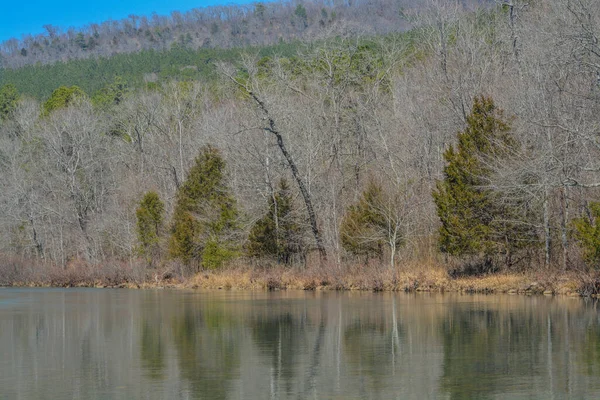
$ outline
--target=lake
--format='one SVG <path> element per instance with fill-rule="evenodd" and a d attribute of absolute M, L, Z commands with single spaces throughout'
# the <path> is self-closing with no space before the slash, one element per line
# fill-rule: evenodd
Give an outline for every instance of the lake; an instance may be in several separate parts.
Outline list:
<path fill-rule="evenodd" d="M 600 316 L 597 301 L 576 298 L 493 295 L 358 293 L 354 292 L 264 292 L 96 289 L 0 289 L 0 399 L 400 399 L 600 399 Z"/>

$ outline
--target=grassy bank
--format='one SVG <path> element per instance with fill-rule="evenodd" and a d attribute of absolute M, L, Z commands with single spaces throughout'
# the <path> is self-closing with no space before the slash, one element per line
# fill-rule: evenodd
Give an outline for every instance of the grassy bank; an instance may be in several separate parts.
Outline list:
<path fill-rule="evenodd" d="M 545 271 L 506 272 L 486 275 L 453 277 L 440 265 L 433 266 L 407 265 L 393 270 L 386 267 L 365 267 L 361 265 L 351 265 L 342 267 L 294 268 L 279 266 L 266 267 L 241 265 L 213 271 L 205 271 L 186 277 L 179 270 L 179 266 L 171 265 L 161 270 L 145 268 L 141 263 L 108 263 L 101 265 L 90 265 L 83 263 L 72 263 L 66 268 L 31 263 L 24 260 L 3 258 L 0 262 L 0 286 L 35 287 L 160 288 L 164 287 L 175 288 L 239 290 L 349 290 L 372 291 L 437 292 L 535 294 L 600 297 L 600 275 L 593 273 L 557 272 Z"/>
<path fill-rule="evenodd" d="M 437 292 L 536 294 L 580 296 L 595 296 L 598 292 L 598 277 L 586 274 L 565 273 L 557 274 L 527 272 L 517 273 L 502 273 L 479 276 L 451 277 L 443 267 L 422 269 L 415 267 L 400 268 L 394 271 L 386 268 L 365 270 L 360 267 L 350 267 L 342 269 L 294 270 L 279 268 L 261 270 L 240 267 L 233 269 L 201 273 L 184 282 L 183 286 L 192 288 L 213 289 L 256 290 L 283 290 L 287 289 L 306 290 L 351 290 L 374 291 Z"/>

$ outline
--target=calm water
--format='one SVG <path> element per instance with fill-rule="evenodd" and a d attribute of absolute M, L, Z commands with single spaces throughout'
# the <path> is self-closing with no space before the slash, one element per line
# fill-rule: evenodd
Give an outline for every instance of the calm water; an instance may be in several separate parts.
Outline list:
<path fill-rule="evenodd" d="M 0 399 L 409 399 L 553 399 L 600 399 L 600 315 L 596 302 L 577 299 L 513 296 L 427 295 L 345 293 L 281 292 L 274 293 L 100 290 L 86 289 L 0 289 Z"/>

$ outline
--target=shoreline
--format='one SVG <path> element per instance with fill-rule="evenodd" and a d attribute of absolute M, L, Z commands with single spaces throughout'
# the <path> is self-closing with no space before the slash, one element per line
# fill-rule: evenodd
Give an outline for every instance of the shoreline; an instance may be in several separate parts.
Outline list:
<path fill-rule="evenodd" d="M 18 280 L 0 283 L 1 287 L 92 288 L 155 289 L 159 288 L 262 291 L 277 290 L 404 292 L 486 294 L 508 294 L 580 297 L 600 298 L 598 279 L 590 276 L 573 273 L 524 272 L 518 273 L 498 273 L 476 276 L 451 277 L 443 268 L 423 269 L 401 269 L 394 271 L 383 268 L 374 269 L 348 268 L 344 270 L 324 269 L 265 268 L 236 267 L 215 271 L 202 271 L 188 278 L 178 278 L 168 277 L 160 280 L 157 273 L 152 280 L 149 275 L 144 279 L 133 279 L 125 277 L 120 280 L 87 276 L 78 279 L 74 276 L 66 280 L 48 279 Z"/>

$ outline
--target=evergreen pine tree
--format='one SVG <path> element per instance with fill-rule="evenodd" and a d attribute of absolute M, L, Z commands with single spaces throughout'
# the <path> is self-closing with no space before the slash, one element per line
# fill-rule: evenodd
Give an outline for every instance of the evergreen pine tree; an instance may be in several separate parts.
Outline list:
<path fill-rule="evenodd" d="M 129 89 L 127 84 L 120 76 L 116 76 L 113 82 L 107 85 L 98 91 L 91 99 L 94 106 L 98 107 L 102 109 L 108 109 L 109 107 L 118 105 L 124 100 L 127 93 Z"/>
<path fill-rule="evenodd" d="M 600 268 L 600 203 L 596 202 L 590 203 L 590 218 L 584 217 L 577 218 L 573 220 L 574 232 L 574 237 L 578 242 L 583 251 L 583 257 L 588 265 L 596 269 Z"/>
<path fill-rule="evenodd" d="M 160 199 L 157 193 L 151 191 L 146 193 L 141 201 L 139 206 L 136 211 L 137 223 L 137 233 L 139 245 L 139 250 L 142 255 L 145 255 L 150 263 L 158 256 L 160 237 L 162 229 L 164 210 L 164 204 Z"/>
<path fill-rule="evenodd" d="M 49 115 L 53 111 L 62 108 L 66 107 L 76 99 L 76 98 L 85 97 L 85 92 L 77 86 L 65 87 L 67 86 L 61 86 L 53 91 L 52 95 L 48 99 L 43 105 L 43 112 L 45 116 Z"/>
<path fill-rule="evenodd" d="M 290 263 L 294 254 L 302 252 L 301 230 L 295 219 L 293 212 L 293 203 L 288 183 L 283 178 L 280 182 L 279 189 L 269 201 L 269 209 L 267 213 L 253 225 L 248 239 L 247 250 L 248 255 L 252 257 L 269 257 L 276 258 L 278 262 Z"/>
<path fill-rule="evenodd" d="M 385 235 L 382 235 L 381 228 L 386 228 L 386 220 L 381 207 L 385 203 L 383 190 L 379 184 L 371 181 L 363 193 L 358 203 L 354 205 L 349 206 L 342 221 L 340 229 L 341 242 L 344 249 L 353 254 L 359 256 L 364 256 L 367 261 L 369 257 L 375 256 L 381 258 L 383 255 L 383 247 L 386 242 Z"/>
<path fill-rule="evenodd" d="M 471 112 L 467 119 L 467 128 L 458 134 L 458 145 L 449 147 L 444 156 L 447 164 L 444 170 L 444 181 L 438 181 L 433 196 L 441 222 L 439 244 L 442 251 L 455 256 L 473 256 L 482 257 L 483 265 L 487 268 L 491 267 L 493 256 L 502 254 L 510 257 L 512 251 L 530 242 L 522 238 L 530 233 L 523 225 L 510 222 L 518 219 L 517 211 L 497 200 L 494 192 L 485 187 L 492 172 L 483 160 L 501 159 L 506 157 L 509 151 L 518 145 L 510 133 L 510 127 L 503 114 L 495 105 L 492 99 L 481 96 L 475 99 Z"/>
<path fill-rule="evenodd" d="M 11 84 L 6 84 L 0 88 L 0 122 L 10 118 L 13 112 L 17 105 L 19 98 L 19 94 L 15 86 Z"/>
<path fill-rule="evenodd" d="M 181 260 L 187 265 L 201 266 L 208 269 L 216 268 L 237 255 L 237 246 L 234 239 L 237 228 L 236 222 L 238 214 L 235 201 L 230 193 L 225 181 L 225 162 L 217 149 L 211 146 L 205 146 L 201 151 L 182 186 L 178 189 L 169 246 L 170 255 Z"/>

